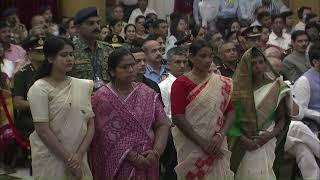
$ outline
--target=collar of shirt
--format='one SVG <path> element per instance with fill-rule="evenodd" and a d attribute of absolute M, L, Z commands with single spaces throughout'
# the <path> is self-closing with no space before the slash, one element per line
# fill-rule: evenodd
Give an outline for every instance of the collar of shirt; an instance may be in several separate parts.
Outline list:
<path fill-rule="evenodd" d="M 79 44 L 79 48 L 82 50 L 90 49 L 88 45 L 81 39 L 80 38 L 76 40 L 80 42 L 77 43 Z M 101 49 L 102 47 L 100 43 L 98 42 L 100 41 L 96 41 L 96 47 Z"/>
<path fill-rule="evenodd" d="M 284 38 L 284 34 L 283 32 L 281 37 L 279 37 L 273 32 L 272 31 L 269 38 L 273 40 L 284 39 L 286 38 Z"/>
<path fill-rule="evenodd" d="M 146 66 L 146 74 L 152 74 L 161 75 L 166 72 L 167 68 L 166 65 L 161 65 L 160 72 L 161 73 L 157 73 L 148 63 Z"/>
<path fill-rule="evenodd" d="M 173 82 L 173 80 L 174 82 L 177 78 L 170 73 L 168 73 L 168 79 Z"/>

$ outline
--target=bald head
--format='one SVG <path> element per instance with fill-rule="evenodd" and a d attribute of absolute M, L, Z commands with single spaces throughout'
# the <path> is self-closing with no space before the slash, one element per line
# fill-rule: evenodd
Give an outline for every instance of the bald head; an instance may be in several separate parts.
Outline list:
<path fill-rule="evenodd" d="M 270 63 L 276 72 L 281 73 L 282 69 L 283 69 L 283 65 L 281 59 L 273 57 L 269 57 L 267 58 Z"/>
<path fill-rule="evenodd" d="M 159 66 L 161 65 L 162 57 L 161 51 L 161 47 L 159 43 L 160 42 L 158 42 L 154 40 L 148 40 L 143 44 L 142 48 L 144 51 L 146 55 L 146 60 L 148 64 L 159 65 Z"/>
<path fill-rule="evenodd" d="M 267 58 L 272 57 L 276 58 L 281 59 L 281 51 L 275 47 L 270 47 L 266 49 L 264 53 Z"/>

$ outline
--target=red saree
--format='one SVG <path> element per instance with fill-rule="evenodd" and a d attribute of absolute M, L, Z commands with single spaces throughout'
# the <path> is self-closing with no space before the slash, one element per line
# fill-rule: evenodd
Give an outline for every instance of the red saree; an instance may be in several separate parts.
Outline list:
<path fill-rule="evenodd" d="M 90 161 L 93 174 L 95 180 L 120 179 L 158 180 L 159 176 L 159 165 L 154 163 L 153 167 L 146 170 L 137 169 L 125 159 L 126 157 L 131 150 L 141 153 L 148 150 L 152 149 L 154 141 L 154 135 L 152 128 L 156 120 L 162 120 L 166 119 L 166 116 L 157 93 L 143 84 L 138 83 L 132 92 L 125 99 L 121 99 L 113 90 L 109 85 L 100 88 L 95 94 L 93 98 L 93 109 L 96 115 L 95 118 L 95 134 L 90 151 Z"/>

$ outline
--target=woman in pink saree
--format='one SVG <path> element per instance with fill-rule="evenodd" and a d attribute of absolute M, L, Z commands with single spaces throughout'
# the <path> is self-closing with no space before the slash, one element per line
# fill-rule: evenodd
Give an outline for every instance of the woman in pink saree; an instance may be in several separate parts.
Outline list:
<path fill-rule="evenodd" d="M 159 158 L 165 148 L 169 127 L 165 113 L 158 94 L 144 84 L 134 82 L 135 78 L 135 60 L 131 53 L 126 49 L 120 48 L 111 53 L 108 61 L 108 65 L 112 79 L 110 83 L 100 88 L 95 94 L 92 101 L 93 108 L 95 115 L 95 123 L 96 129 L 90 152 L 90 161 L 93 174 L 95 180 L 133 179 L 142 180 L 155 180 L 159 179 Z"/>
<path fill-rule="evenodd" d="M 232 83 L 231 79 L 215 74 L 210 74 L 209 71 L 212 60 L 212 48 L 206 42 L 199 40 L 192 43 L 190 47 L 190 56 L 193 67 L 191 72 L 181 76 L 173 83 L 171 91 L 171 101 L 172 117 L 173 121 L 176 126 L 172 129 L 172 133 L 177 153 L 178 164 L 175 169 L 179 180 L 191 180 L 195 179 L 210 180 L 214 179 L 221 180 L 232 180 L 234 175 L 230 168 L 230 159 L 231 153 L 228 149 L 226 137 L 225 136 L 232 122 L 234 115 L 233 105 L 229 103 L 232 90 Z"/>

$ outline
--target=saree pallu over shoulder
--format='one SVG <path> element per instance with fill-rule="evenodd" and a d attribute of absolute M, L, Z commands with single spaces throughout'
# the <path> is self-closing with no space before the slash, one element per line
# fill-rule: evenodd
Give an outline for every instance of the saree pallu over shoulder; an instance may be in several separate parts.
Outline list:
<path fill-rule="evenodd" d="M 91 106 L 91 95 L 93 88 L 93 82 L 89 80 L 85 80 L 69 77 L 66 81 L 56 87 L 51 86 L 49 83 L 42 79 L 38 80 L 29 91 L 28 97 L 34 119 L 40 119 L 40 122 L 44 122 L 45 116 L 40 112 L 45 110 L 43 109 L 37 109 L 44 101 L 39 99 L 43 99 L 43 95 L 47 96 L 47 101 L 48 105 L 41 105 L 48 108 L 47 121 L 49 124 L 51 129 L 57 138 L 64 147 L 67 150 L 71 153 L 75 153 L 81 144 L 87 132 L 87 121 L 94 116 Z M 30 136 L 32 159 L 32 164 L 34 175 L 37 180 L 57 179 L 70 180 L 74 179 L 71 175 L 67 173 L 64 162 L 53 154 L 51 152 L 48 148 L 41 140 L 36 132 L 33 132 Z M 84 154 L 82 170 L 84 175 L 83 179 L 91 179 L 92 175 L 87 160 L 87 155 Z M 37 98 L 37 93 L 41 93 L 41 97 Z"/>
<path fill-rule="evenodd" d="M 133 150 L 139 153 L 152 149 L 154 138 L 150 131 L 155 120 L 155 111 L 158 94 L 153 90 L 142 84 L 138 84 L 135 88 L 125 100 L 122 99 L 117 96 L 110 87 L 104 86 L 97 91 L 93 98 L 93 109 L 97 116 L 95 118 L 95 124 L 96 130 L 90 150 L 90 163 L 93 170 L 94 179 L 100 180 L 125 179 L 153 180 L 158 178 L 158 165 L 154 164 L 153 167 L 147 170 L 138 170 L 126 160 L 128 153 Z"/>
<path fill-rule="evenodd" d="M 240 138 L 243 135 L 250 138 L 258 135 L 265 131 L 272 131 L 273 127 L 277 122 L 276 111 L 281 100 L 289 94 L 290 89 L 283 81 L 279 74 L 274 71 L 270 63 L 259 50 L 255 48 L 252 48 L 246 51 L 237 67 L 235 74 L 233 78 L 234 82 L 234 91 L 232 95 L 232 101 L 235 106 L 236 112 L 236 119 L 232 127 L 229 131 L 229 144 L 232 152 L 231 163 L 231 169 L 236 173 L 242 160 L 246 153 L 246 149 L 241 145 Z M 252 70 L 254 53 L 260 54 L 264 59 L 265 64 L 267 65 L 270 71 L 264 74 L 264 81 L 259 83 L 264 84 L 264 85 L 256 90 L 254 88 L 253 74 Z M 272 149 L 271 146 L 268 146 L 269 150 Z M 280 134 L 277 138 L 281 136 Z"/>
<path fill-rule="evenodd" d="M 211 139 L 214 135 L 214 134 L 220 130 L 224 123 L 224 113 L 229 103 L 231 97 L 231 93 L 233 88 L 231 79 L 219 75 L 213 74 L 210 78 L 196 87 L 189 95 L 190 103 L 187 105 L 185 113 L 186 120 L 190 123 L 195 131 L 204 138 Z M 175 126 L 172 130 L 174 141 L 177 152 L 178 164 L 175 169 L 177 173 L 178 179 L 182 180 L 187 179 L 205 179 L 212 180 L 210 179 L 233 180 L 233 174 L 230 168 L 230 160 L 231 153 L 228 151 L 226 139 L 224 141 L 221 149 L 224 154 L 223 159 L 217 159 L 214 157 L 208 156 L 200 147 L 190 140 Z"/>

